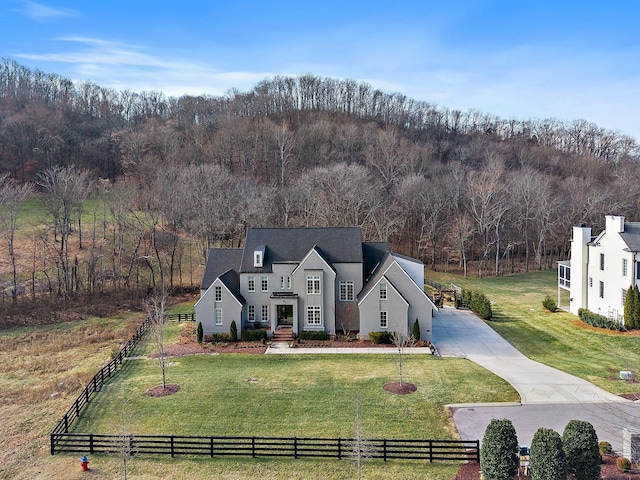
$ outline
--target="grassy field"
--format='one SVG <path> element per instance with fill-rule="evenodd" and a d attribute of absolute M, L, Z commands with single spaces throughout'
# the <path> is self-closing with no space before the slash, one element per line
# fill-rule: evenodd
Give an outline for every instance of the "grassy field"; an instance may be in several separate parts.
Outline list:
<path fill-rule="evenodd" d="M 88 318 L 82 321 L 0 331 L 0 428 L 0 478 L 68 478 L 63 474 L 56 474 L 67 470 L 70 458 L 63 461 L 49 457 L 49 433 L 73 401 L 79 392 L 101 366 L 109 361 L 121 342 L 129 338 L 141 321 L 139 314 L 125 312 L 121 315 L 110 318 Z"/>
<path fill-rule="evenodd" d="M 494 317 L 488 324 L 528 357 L 589 381 L 613 393 L 631 393 L 640 391 L 640 384 L 619 380 L 619 370 L 640 370 L 640 331 L 622 333 L 593 328 L 583 323 L 575 316 L 566 312 L 551 313 L 542 308 L 542 301 L 547 294 L 557 299 L 557 271 L 551 270 L 503 277 L 468 278 L 439 272 L 427 272 L 427 278 L 443 283 L 451 282 L 464 288 L 478 289 L 484 292 L 492 301 Z"/>
<path fill-rule="evenodd" d="M 405 378 L 418 386 L 418 393 L 401 397 L 382 391 L 383 383 L 396 380 L 394 356 L 343 356 L 304 357 L 234 354 L 217 356 L 197 356 L 174 358 L 167 381 L 180 384 L 182 389 L 171 397 L 149 398 L 145 390 L 161 383 L 158 362 L 147 358 L 130 361 L 83 413 L 74 431 L 122 432 L 123 427 L 134 433 L 236 434 L 317 436 L 326 435 L 353 436 L 356 395 L 360 399 L 363 430 L 367 436 L 456 438 L 456 433 L 450 416 L 442 404 L 475 400 L 517 400 L 517 394 L 504 381 L 466 361 L 428 357 L 411 357 L 406 365 Z M 0 358 L 4 367 L 0 372 L 0 413 L 3 419 L 0 478 L 84 478 L 79 467 L 80 455 L 48 455 L 48 434 L 83 386 L 141 320 L 137 318 L 95 319 L 34 329 L 15 329 L 0 333 Z M 128 479 L 159 478 L 186 478 L 321 478 L 330 479 L 355 478 L 355 465 L 349 461 L 217 459 L 194 458 L 134 457 L 129 464 Z M 458 465 L 403 461 L 388 462 L 368 461 L 365 478 L 453 479 Z M 91 459 L 92 478 L 121 478 L 122 466 L 117 456 L 94 455 Z M 193 329 L 193 324 L 168 324 L 167 343 L 177 340 L 182 329 Z M 135 355 L 151 354 L 155 348 L 151 339 L 135 350 Z"/>

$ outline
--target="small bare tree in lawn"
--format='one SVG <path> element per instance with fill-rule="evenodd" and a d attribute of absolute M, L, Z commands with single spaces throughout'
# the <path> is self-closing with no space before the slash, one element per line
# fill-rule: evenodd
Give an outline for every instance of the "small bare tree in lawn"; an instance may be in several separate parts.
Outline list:
<path fill-rule="evenodd" d="M 366 440 L 363 434 L 360 418 L 360 402 L 359 395 L 356 395 L 355 405 L 356 409 L 355 430 L 355 435 L 352 447 L 351 458 L 356 461 L 358 480 L 361 480 L 362 476 L 363 459 L 372 457 L 373 448 L 370 442 Z"/>
<path fill-rule="evenodd" d="M 403 370 L 404 358 L 407 348 L 413 347 L 415 343 L 415 339 L 410 335 L 406 332 L 400 331 L 402 330 L 392 331 L 391 338 L 392 342 L 396 347 L 398 352 L 397 361 L 397 368 L 399 376 L 399 382 L 401 387 L 404 387 L 403 380 Z"/>
<path fill-rule="evenodd" d="M 165 290 L 163 288 L 161 291 L 153 294 L 149 301 L 149 315 L 153 332 L 154 333 L 158 349 L 159 364 L 162 374 L 162 386 L 163 390 L 166 389 L 166 373 L 168 366 L 168 362 L 165 354 L 164 345 L 164 339 L 166 320 L 167 315 L 166 310 L 167 295 Z"/>

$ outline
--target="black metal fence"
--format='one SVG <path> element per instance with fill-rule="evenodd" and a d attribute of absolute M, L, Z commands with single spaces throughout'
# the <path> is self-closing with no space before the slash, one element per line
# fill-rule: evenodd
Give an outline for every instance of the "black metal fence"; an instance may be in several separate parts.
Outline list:
<path fill-rule="evenodd" d="M 303 458 L 307 457 L 324 458 L 351 458 L 359 455 L 364 458 L 387 459 L 404 459 L 436 461 L 479 461 L 479 441 L 437 440 L 373 439 L 362 439 L 357 443 L 355 439 L 335 438 L 272 437 L 236 437 L 157 435 L 119 435 L 51 433 L 51 454 L 60 453 L 119 453 L 124 452 L 130 455 L 146 454 L 163 455 L 190 455 L 214 457 L 226 456 Z"/>

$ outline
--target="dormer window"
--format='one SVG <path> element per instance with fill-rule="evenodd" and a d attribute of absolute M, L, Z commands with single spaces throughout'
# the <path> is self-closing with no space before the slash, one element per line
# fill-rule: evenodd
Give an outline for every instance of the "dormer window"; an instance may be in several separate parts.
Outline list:
<path fill-rule="evenodd" d="M 262 268 L 264 263 L 265 247 L 266 246 L 258 246 L 254 251 L 254 267 L 258 268 Z"/>

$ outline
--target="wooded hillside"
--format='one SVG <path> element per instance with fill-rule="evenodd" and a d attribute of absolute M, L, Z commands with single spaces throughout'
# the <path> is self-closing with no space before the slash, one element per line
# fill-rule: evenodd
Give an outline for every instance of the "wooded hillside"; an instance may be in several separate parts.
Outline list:
<path fill-rule="evenodd" d="M 572 225 L 583 221 L 598 230 L 608 212 L 627 216 L 627 220 L 639 220 L 640 149 L 635 139 L 584 121 L 503 119 L 474 110 L 463 112 L 409 99 L 400 93 L 386 93 L 356 81 L 303 76 L 265 79 L 248 92 L 230 91 L 224 96 L 167 98 L 160 92 L 115 91 L 89 82 L 75 83 L 59 76 L 31 70 L 7 59 L 0 61 L 0 166 L 5 232 L 5 281 L 13 270 L 10 292 L 29 279 L 46 276 L 56 292 L 72 292 L 107 284 L 126 286 L 146 268 L 145 282 L 156 283 L 159 276 L 170 278 L 172 284 L 200 282 L 182 277 L 186 251 L 201 264 L 210 245 L 239 245 L 248 226 L 361 226 L 366 240 L 390 240 L 395 251 L 420 258 L 431 268 L 464 268 L 473 261 L 469 274 L 483 275 L 550 267 L 557 258 L 566 258 Z M 16 191 L 30 181 L 44 202 L 51 227 L 34 235 L 30 249 L 14 251 L 11 237 L 23 227 L 11 222 L 12 200 L 27 198 L 32 193 Z M 82 204 L 94 200 L 90 242 L 82 222 Z"/>

